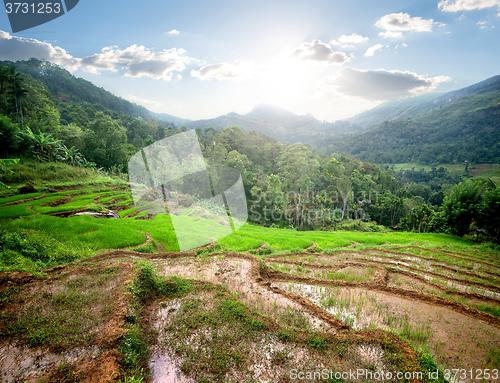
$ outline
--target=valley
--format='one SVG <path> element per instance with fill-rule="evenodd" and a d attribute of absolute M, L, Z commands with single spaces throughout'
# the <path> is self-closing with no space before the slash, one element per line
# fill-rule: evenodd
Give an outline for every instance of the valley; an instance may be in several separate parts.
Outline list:
<path fill-rule="evenodd" d="M 235 233 L 208 246 L 181 253 L 176 248 L 175 234 L 168 214 L 142 220 L 137 218 L 148 213 L 134 211 L 127 184 L 115 178 L 98 177 L 80 184 L 68 182 L 29 194 L 2 198 L 0 204 L 3 249 L 1 281 L 0 360 L 3 381 L 74 382 L 150 381 L 154 382 L 229 381 L 293 381 L 295 374 L 328 371 L 333 381 L 352 381 L 344 372 L 363 371 L 362 381 L 377 381 L 373 374 L 407 373 L 413 382 L 422 382 L 439 368 L 439 381 L 449 380 L 454 368 L 492 371 L 499 366 L 500 312 L 500 254 L 497 249 L 445 234 L 342 231 L 299 231 L 268 228 L 247 224 Z M 104 219 L 70 215 L 97 205 L 117 211 L 121 219 Z"/>

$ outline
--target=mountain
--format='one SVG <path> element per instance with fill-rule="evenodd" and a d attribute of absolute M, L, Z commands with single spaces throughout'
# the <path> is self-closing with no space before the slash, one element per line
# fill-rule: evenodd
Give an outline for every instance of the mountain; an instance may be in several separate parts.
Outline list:
<path fill-rule="evenodd" d="M 14 66 L 17 71 L 27 74 L 36 80 L 40 81 L 43 85 L 52 95 L 57 100 L 62 103 L 66 102 L 76 104 L 96 105 L 100 109 L 104 108 L 112 112 L 124 113 L 133 117 L 140 117 L 145 120 L 153 118 L 170 122 L 176 125 L 183 125 L 186 120 L 165 114 L 157 114 L 150 111 L 144 107 L 131 102 L 115 95 L 101 87 L 97 87 L 89 81 L 74 76 L 68 71 L 55 64 L 42 60 L 32 58 L 28 60 L 15 62 L 7 61 L 0 61 L 0 65 L 7 66 Z"/>
<path fill-rule="evenodd" d="M 235 125 L 245 132 L 253 130 L 266 134 L 283 142 L 298 143 L 296 142 L 308 143 L 315 147 L 320 146 L 325 139 L 338 136 L 347 132 L 357 130 L 348 122 L 340 122 L 332 123 L 319 121 L 309 114 L 299 116 L 279 107 L 268 105 L 258 105 L 247 114 L 241 115 L 233 112 L 212 119 L 193 121 L 168 114 L 151 112 L 146 108 L 114 95 L 110 92 L 93 84 L 85 79 L 75 77 L 68 71 L 50 62 L 33 58 L 25 61 L 0 61 L 0 65 L 7 66 L 14 66 L 17 71 L 28 75 L 42 84 L 49 92 L 63 110 L 71 105 L 92 106 L 99 110 L 106 110 L 110 112 L 123 113 L 132 117 L 139 117 L 146 121 L 154 118 L 160 121 L 166 127 L 169 123 L 178 128 L 185 126 L 189 129 L 213 127 L 217 129 Z M 63 117 L 61 123 L 67 122 Z"/>
<path fill-rule="evenodd" d="M 500 74 L 478 83 L 465 88 L 453 91 L 443 94 L 432 93 L 419 96 L 386 102 L 376 107 L 345 120 L 351 124 L 358 125 L 365 129 L 382 123 L 386 121 L 392 121 L 398 119 L 410 118 L 429 113 L 446 105 L 457 101 L 464 97 L 492 92 L 500 89 Z"/>
<path fill-rule="evenodd" d="M 204 128 L 213 127 L 217 129 L 223 128 L 229 126 L 235 126 L 239 128 L 244 132 L 254 130 L 263 133 L 280 141 L 294 143 L 298 142 L 311 144 L 314 147 L 319 145 L 325 138 L 337 136 L 356 129 L 352 127 L 350 123 L 346 122 L 337 122 L 333 123 L 316 120 L 311 114 L 299 115 L 290 112 L 285 109 L 275 106 L 265 104 L 261 104 L 254 107 L 249 113 L 242 115 L 234 112 L 212 119 L 194 121 L 184 124 L 189 129 Z"/>
<path fill-rule="evenodd" d="M 395 103 L 384 104 L 371 111 L 371 120 L 376 120 L 377 113 L 385 108 L 394 112 L 388 116 L 393 118 L 362 132 L 347 134 L 339 139 L 330 139 L 321 151 L 325 153 L 338 152 L 347 152 L 367 161 L 381 163 L 392 163 L 415 162 L 426 164 L 436 164 L 467 161 L 479 163 L 491 162 L 500 163 L 500 75 L 465 88 L 447 93 L 430 100 L 409 104 L 406 113 L 412 117 L 404 118 L 404 108 L 396 112 Z M 365 112 L 363 117 L 367 122 L 369 113 Z"/>
<path fill-rule="evenodd" d="M 379 124 L 386 121 L 390 121 L 395 119 L 408 118 L 427 112 L 435 107 L 434 100 L 439 97 L 437 94 L 428 94 L 420 96 L 391 101 L 382 104 L 376 107 L 345 120 L 352 124 L 357 125 L 365 129 Z"/>

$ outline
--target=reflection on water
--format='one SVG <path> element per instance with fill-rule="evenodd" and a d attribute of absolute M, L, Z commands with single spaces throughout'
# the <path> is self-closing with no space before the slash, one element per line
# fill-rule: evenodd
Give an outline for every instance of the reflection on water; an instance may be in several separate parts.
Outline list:
<path fill-rule="evenodd" d="M 155 350 L 151 355 L 149 366 L 153 383 L 189 383 L 194 381 L 184 376 L 177 365 L 175 361 L 170 357 L 168 353 L 159 350 Z"/>

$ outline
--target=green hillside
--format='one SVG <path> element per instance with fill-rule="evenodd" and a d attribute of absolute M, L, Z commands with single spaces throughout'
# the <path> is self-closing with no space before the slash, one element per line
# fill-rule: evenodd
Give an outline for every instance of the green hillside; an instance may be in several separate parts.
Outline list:
<path fill-rule="evenodd" d="M 35 145 L 47 152 L 57 147 L 65 149 L 54 155 L 64 158 L 73 157 L 77 154 L 96 166 L 117 171 L 125 171 L 128 158 L 140 148 L 167 136 L 177 130 L 175 124 L 153 118 L 146 109 L 115 96 L 83 79 L 77 79 L 67 71 L 49 62 L 33 59 L 26 61 L 0 63 L 0 136 L 3 142 L 0 148 L 0 156 L 43 156 L 48 153 L 33 152 L 31 137 L 36 141 Z M 28 133 L 28 128 L 34 134 Z M 71 149 L 70 154 L 66 149 Z"/>
<path fill-rule="evenodd" d="M 43 85 L 57 101 L 83 104 L 99 105 L 106 109 L 115 112 L 120 112 L 128 114 L 134 117 L 140 117 L 147 120 L 152 117 L 149 111 L 143 107 L 116 96 L 104 89 L 96 86 L 87 80 L 73 76 L 70 72 L 56 65 L 49 62 L 32 58 L 32 59 L 25 61 L 12 62 L 8 61 L 0 61 L 0 65 L 5 66 L 14 66 L 17 71 L 29 75 L 33 78 L 40 81 Z"/>
<path fill-rule="evenodd" d="M 247 195 L 249 221 L 231 235 L 212 240 L 223 226 L 219 219 L 192 217 L 189 211 L 153 214 L 147 204 L 137 208 L 124 173 L 118 178 L 101 169 L 71 165 L 66 158 L 53 157 L 62 145 L 40 131 L 29 136 L 33 142 L 18 163 L 0 162 L 0 180 L 10 188 L 0 190 L 0 342 L 17 345 L 4 351 L 13 362 L 2 373 L 13 381 L 79 382 L 90 376 L 97 382 L 141 383 L 167 370 L 199 382 L 247 381 L 261 364 L 276 381 L 287 381 L 292 370 L 321 364 L 332 371 L 365 370 L 370 374 L 378 364 L 419 377 L 435 373 L 436 381 L 444 383 L 447 369 L 469 365 L 464 350 L 474 356 L 474 363 L 490 370 L 499 365 L 498 332 L 500 321 L 499 247 L 489 237 L 480 239 L 466 232 L 473 220 L 499 228 L 500 187 L 469 181 L 452 186 L 463 178 L 444 169 L 407 170 L 399 174 L 346 155 L 321 156 L 304 144 L 283 144 L 262 134 L 229 128 L 197 131 L 207 166 L 228 166 L 240 170 Z M 172 214 L 180 222 L 189 224 L 190 234 L 202 234 L 213 243 L 180 253 Z M 119 122 L 103 112 L 88 126 L 95 138 L 121 130 Z M 358 215 L 361 208 L 385 225 L 400 223 L 402 230 L 390 229 Z M 111 209 L 119 218 L 100 218 L 75 213 L 106 213 Z M 41 353 L 51 364 L 31 363 Z M 291 207 L 294 215 L 273 218 Z M 336 212 L 334 216 L 316 216 L 317 212 Z M 17 124 L 9 123 L 14 133 L 21 134 Z M 457 339 L 443 343 L 442 334 Z M 163 364 L 161 357 L 167 354 L 173 357 Z M 17 368 L 22 363 L 37 370 Z M 52 149 L 41 149 L 42 140 Z M 206 352 L 200 353 L 198 338 Z"/>
<path fill-rule="evenodd" d="M 366 349 L 376 351 L 376 360 L 397 370 L 423 375 L 450 368 L 464 352 L 442 347 L 441 333 L 452 334 L 458 321 L 462 335 L 455 343 L 462 351 L 474 343 L 474 362 L 491 369 L 498 363 L 497 328 L 500 324 L 500 302 L 493 294 L 499 293 L 498 268 L 499 252 L 492 244 L 481 244 L 446 234 L 380 231 L 372 224 L 336 231 L 301 231 L 264 227 L 248 223 L 232 234 L 204 247 L 180 253 L 170 215 L 158 214 L 152 219 L 135 219 L 136 213 L 127 184 L 121 180 L 96 174 L 82 174 L 80 169 L 65 165 L 43 164 L 30 174 L 38 190 L 29 194 L 15 194 L 14 188 L 0 196 L 0 339 L 22 346 L 23 354 L 29 356 L 41 348 L 47 357 L 80 351 L 78 359 L 57 361 L 52 367 L 37 367 L 37 374 L 43 374 L 44 381 L 79 381 L 104 364 L 108 367 L 105 374 L 122 383 L 142 382 L 161 368 L 156 349 L 167 350 L 182 364 L 181 374 L 206 381 L 226 381 L 227 374 L 236 373 L 243 377 L 253 373 L 252 364 L 263 363 L 268 344 L 279 345 L 267 367 L 286 379 L 289 370 L 297 365 L 287 357 L 300 348 L 300 362 L 311 366 L 321 358 L 323 364 L 334 371 L 339 362 L 346 368 L 373 368 L 373 359 L 362 359 Z M 83 210 L 94 211 L 105 208 L 118 211 L 121 219 L 102 219 L 71 214 Z M 207 352 L 202 359 L 191 341 L 208 332 L 210 336 L 202 338 Z M 25 165 L 15 169 L 27 179 L 30 173 Z M 16 377 L 28 377 L 33 372 L 16 369 Z M 161 315 L 170 315 L 163 327 L 156 326 Z M 91 358 L 81 349 L 92 349 Z M 17 348 L 13 347 L 8 352 L 15 355 Z M 104 353 L 92 351 L 104 347 Z"/>
<path fill-rule="evenodd" d="M 435 100 L 436 107 L 415 117 L 387 121 L 370 130 L 359 133 L 348 134 L 324 147 L 320 151 L 327 153 L 335 152 L 352 154 L 364 160 L 379 163 L 397 163 L 416 162 L 422 164 L 439 164 L 471 162 L 476 163 L 500 163 L 500 78 L 498 76 L 475 86 L 443 96 Z"/>
<path fill-rule="evenodd" d="M 366 128 L 373 127 L 387 121 L 399 120 L 414 117 L 432 112 L 463 97 L 472 95 L 498 91 L 500 88 L 500 76 L 495 76 L 465 88 L 449 92 L 445 94 L 426 94 L 419 96 L 386 102 L 374 108 L 359 114 L 346 120 L 351 123 Z"/>

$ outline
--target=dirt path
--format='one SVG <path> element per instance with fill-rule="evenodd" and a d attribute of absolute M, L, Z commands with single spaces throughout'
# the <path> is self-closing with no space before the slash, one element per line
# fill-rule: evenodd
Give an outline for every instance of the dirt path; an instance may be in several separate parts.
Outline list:
<path fill-rule="evenodd" d="M 127 249 L 133 249 L 142 247 L 147 245 L 151 243 L 152 243 L 153 240 L 150 234 L 146 232 L 141 232 L 145 237 L 145 241 L 141 244 L 133 246 L 128 247 Z"/>

